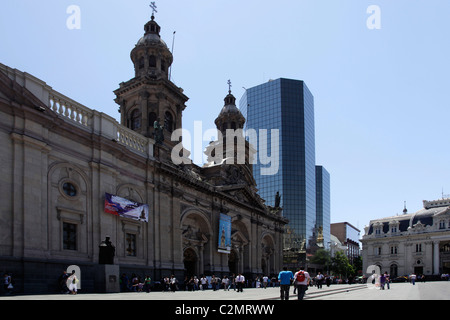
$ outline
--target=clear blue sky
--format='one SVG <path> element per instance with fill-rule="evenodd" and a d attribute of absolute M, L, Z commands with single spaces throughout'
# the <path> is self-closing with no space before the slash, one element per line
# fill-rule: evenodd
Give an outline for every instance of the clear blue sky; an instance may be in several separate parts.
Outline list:
<path fill-rule="evenodd" d="M 204 129 L 214 128 L 214 120 L 220 111 L 228 89 L 227 80 L 231 78 L 233 94 L 239 99 L 247 88 L 281 77 L 304 80 L 315 98 L 316 163 L 326 167 L 331 175 L 331 222 L 347 221 L 361 229 L 372 219 L 401 214 L 405 200 L 410 213 L 422 208 L 422 200 L 433 200 L 450 193 L 449 103 L 450 45 L 450 0 L 283 0 L 277 1 L 255 0 L 199 0 L 185 1 L 165 0 L 156 2 L 158 9 L 156 19 L 162 28 L 161 35 L 170 48 L 173 34 L 176 30 L 172 79 L 190 99 L 184 112 L 183 127 L 192 131 L 194 121 L 202 121 Z M 150 1 L 84 0 L 18 0 L 2 2 L 0 13 L 0 62 L 38 77 L 58 91 L 89 107 L 119 118 L 113 92 L 123 82 L 135 76 L 129 53 L 143 33 L 143 26 L 151 17 Z M 81 29 L 69 30 L 65 24 L 70 15 L 66 11 L 70 5 L 80 6 Z M 371 4 L 380 7 L 381 29 L 368 29 L 366 22 L 371 15 L 366 11 Z"/>

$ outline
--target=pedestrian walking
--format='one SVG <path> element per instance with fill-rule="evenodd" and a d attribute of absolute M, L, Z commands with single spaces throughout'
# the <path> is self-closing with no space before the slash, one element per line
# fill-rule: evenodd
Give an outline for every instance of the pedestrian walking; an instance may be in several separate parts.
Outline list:
<path fill-rule="evenodd" d="M 325 282 L 326 281 L 327 288 L 328 287 L 330 287 L 331 283 L 331 276 L 327 275 L 326 278 Z"/>
<path fill-rule="evenodd" d="M 120 282 L 121 292 L 125 292 L 129 290 L 129 280 L 128 276 L 124 273 L 123 273 L 120 279 Z"/>
<path fill-rule="evenodd" d="M 410 276 L 410 280 L 413 285 L 415 285 L 416 277 L 415 273 L 413 272 Z"/>
<path fill-rule="evenodd" d="M 384 274 L 385 278 L 385 283 L 387 287 L 388 291 L 390 288 L 390 276 L 387 272 L 387 270 Z"/>
<path fill-rule="evenodd" d="M 77 293 L 77 289 L 78 285 L 77 284 L 79 281 L 77 277 L 76 276 L 75 271 L 74 269 L 69 277 L 68 276 L 67 283 L 69 284 L 68 287 L 71 294 L 76 295 Z"/>
<path fill-rule="evenodd" d="M 214 274 L 213 274 L 210 282 L 212 286 L 213 291 L 216 291 L 217 287 L 217 279 Z"/>
<path fill-rule="evenodd" d="M 230 280 L 230 287 L 232 286 L 234 291 L 236 291 L 236 277 L 234 273 L 233 273 Z"/>
<path fill-rule="evenodd" d="M 245 283 L 245 278 L 240 272 L 236 278 L 237 292 L 243 292 L 243 287 Z"/>
<path fill-rule="evenodd" d="M 228 276 L 224 276 L 222 280 L 222 284 L 224 289 L 224 291 L 229 291 L 230 284 L 229 281 L 230 283 Z"/>
<path fill-rule="evenodd" d="M 173 274 L 170 279 L 170 288 L 172 292 L 175 292 L 177 289 L 177 284 L 178 282 L 175 276 Z"/>
<path fill-rule="evenodd" d="M 145 275 L 144 283 L 144 287 L 146 292 L 149 293 L 151 289 L 151 278 L 148 274 L 146 277 Z"/>
<path fill-rule="evenodd" d="M 266 289 L 268 285 L 269 280 L 268 276 L 264 275 L 266 276 L 263 276 L 263 288 Z"/>
<path fill-rule="evenodd" d="M 13 285 L 12 276 L 10 274 L 6 273 L 4 273 L 4 290 L 6 294 L 12 294 L 13 290 Z"/>
<path fill-rule="evenodd" d="M 207 278 L 203 275 L 201 279 L 200 280 L 200 287 L 203 292 L 206 288 L 207 290 L 208 282 Z"/>
<path fill-rule="evenodd" d="M 324 275 L 319 272 L 318 273 L 316 277 L 317 287 L 318 289 L 322 289 L 323 282 L 324 278 Z"/>
<path fill-rule="evenodd" d="M 386 279 L 385 274 L 381 274 L 379 278 L 380 286 L 380 290 L 384 290 L 385 288 Z"/>
<path fill-rule="evenodd" d="M 69 290 L 67 286 L 67 279 L 69 276 L 66 271 L 65 269 L 58 279 L 58 283 L 60 288 L 60 293 L 66 294 L 69 293 Z"/>
<path fill-rule="evenodd" d="M 281 300 L 289 300 L 289 296 L 290 286 L 293 279 L 294 281 L 294 276 L 292 272 L 292 271 L 287 270 L 287 267 L 283 267 L 283 270 L 279 273 L 278 278 L 280 285 L 280 296 Z"/>
<path fill-rule="evenodd" d="M 294 278 L 295 283 L 296 281 L 298 296 L 298 300 L 303 300 L 305 294 L 308 288 L 311 279 L 309 273 L 305 271 L 303 267 L 301 267 L 300 270 L 295 273 Z"/>

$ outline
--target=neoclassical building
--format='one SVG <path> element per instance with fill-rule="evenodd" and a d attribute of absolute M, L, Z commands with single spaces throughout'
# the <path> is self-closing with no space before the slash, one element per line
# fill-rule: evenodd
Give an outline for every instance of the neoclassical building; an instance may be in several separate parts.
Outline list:
<path fill-rule="evenodd" d="M 267 206 L 258 195 L 250 162 L 253 148 L 245 141 L 245 162 L 219 161 L 218 152 L 230 150 L 226 143 L 227 129 L 242 129 L 245 120 L 237 108 L 231 91 L 226 95 L 224 107 L 218 107 L 217 128 L 224 138 L 208 146 L 209 162 L 201 167 L 186 161 L 189 152 L 181 147 L 182 138 L 172 141 L 172 134 L 181 128 L 183 111 L 188 100 L 182 89 L 171 82 L 168 75 L 174 57 L 160 36 L 160 27 L 153 18 L 145 26 L 145 33 L 130 53 L 136 76 L 114 91 L 120 114 L 120 124 L 108 115 L 89 108 L 54 90 L 43 81 L 25 72 L 0 64 L 0 192 L 2 205 L 0 211 L 0 272 L 12 273 L 16 283 L 16 290 L 24 293 L 56 291 L 56 279 L 70 264 L 79 266 L 82 277 L 82 291 L 87 292 L 102 291 L 98 276 L 100 246 L 107 236 L 115 248 L 113 264 L 120 267 L 120 273 L 150 275 L 155 280 L 174 273 L 181 281 L 187 275 L 222 275 L 241 272 L 250 277 L 260 274 L 275 274 L 282 268 L 282 235 L 287 220 L 281 216 L 281 209 Z M 146 220 L 105 211 L 106 194 L 149 208 Z M 219 230 L 224 215 L 230 225 L 226 250 L 219 250 L 218 245 L 224 229 Z"/>
<path fill-rule="evenodd" d="M 422 274 L 426 276 L 438 276 L 443 273 L 450 273 L 450 198 L 431 201 L 423 201 L 423 209 L 410 214 L 405 209 L 402 215 L 373 220 L 365 228 L 365 233 L 362 240 L 363 273 L 372 265 L 380 267 L 381 271 L 390 273 L 391 277 L 409 275 L 414 272 L 418 275 Z"/>

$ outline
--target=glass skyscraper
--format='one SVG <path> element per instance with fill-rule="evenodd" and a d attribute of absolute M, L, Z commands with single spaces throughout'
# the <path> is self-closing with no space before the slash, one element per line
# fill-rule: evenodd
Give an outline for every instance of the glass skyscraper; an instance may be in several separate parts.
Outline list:
<path fill-rule="evenodd" d="M 266 200 L 266 204 L 273 206 L 277 191 L 281 196 L 280 206 L 283 210 L 283 216 L 290 220 L 286 231 L 284 247 L 286 257 L 286 253 L 292 252 L 291 261 L 305 260 L 306 254 L 311 242 L 316 235 L 316 174 L 315 151 L 314 106 L 314 98 L 304 81 L 281 78 L 247 89 L 240 101 L 240 109 L 246 120 L 246 130 L 252 129 L 256 130 L 258 140 L 257 153 L 253 168 L 254 176 L 261 197 Z M 269 170 L 269 174 L 263 171 L 268 165 L 261 161 L 261 156 L 274 154 L 279 151 L 277 170 Z M 261 138 L 264 133 L 267 129 L 267 145 L 261 145 Z M 280 134 L 277 143 L 271 143 L 271 138 L 276 133 Z M 274 166 L 272 158 L 271 166 Z"/>
<path fill-rule="evenodd" d="M 318 233 L 321 233 L 322 241 L 324 248 L 329 249 L 330 245 L 330 210 L 330 175 L 326 169 L 322 166 L 316 166 L 316 224 Z"/>

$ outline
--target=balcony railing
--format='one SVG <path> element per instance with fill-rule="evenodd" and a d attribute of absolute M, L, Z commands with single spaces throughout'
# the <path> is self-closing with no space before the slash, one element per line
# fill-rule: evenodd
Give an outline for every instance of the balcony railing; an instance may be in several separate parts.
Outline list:
<path fill-rule="evenodd" d="M 11 79 L 15 81 L 27 89 L 39 99 L 52 111 L 58 115 L 61 119 L 86 131 L 93 134 L 97 134 L 109 139 L 113 140 L 124 146 L 129 150 L 144 157 L 153 157 L 154 140 L 143 136 L 121 125 L 113 118 L 106 114 L 89 108 L 58 92 L 54 90 L 43 81 L 27 73 L 9 67 L 0 63 L 0 71 L 4 72 Z"/>

